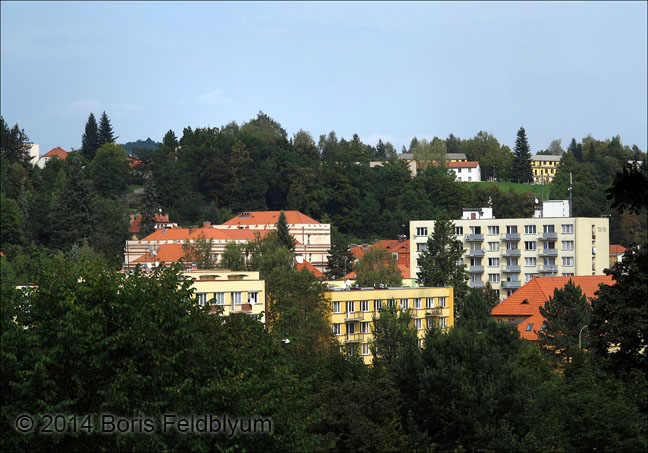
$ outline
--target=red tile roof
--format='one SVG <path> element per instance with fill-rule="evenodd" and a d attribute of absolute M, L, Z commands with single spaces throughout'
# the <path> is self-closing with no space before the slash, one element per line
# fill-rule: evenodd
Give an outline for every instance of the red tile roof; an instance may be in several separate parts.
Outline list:
<path fill-rule="evenodd" d="M 498 305 L 491 312 L 491 316 L 499 318 L 514 317 L 518 318 L 524 316 L 528 317 L 517 325 L 521 337 L 530 340 L 537 340 L 537 334 L 545 319 L 539 314 L 539 307 L 543 306 L 550 296 L 553 296 L 555 289 L 563 288 L 570 279 L 579 287 L 588 299 L 595 297 L 600 285 L 613 285 L 612 276 L 598 275 L 593 276 L 549 277 L 534 278 L 527 283 Z M 534 324 L 533 329 L 527 333 L 526 329 L 530 322 Z"/>
<path fill-rule="evenodd" d="M 250 241 L 254 240 L 258 233 L 262 238 L 271 232 L 267 230 L 233 229 L 205 228 L 197 228 L 192 231 L 188 228 L 169 228 L 167 229 L 156 229 L 154 233 L 141 239 L 143 241 L 162 241 L 177 240 L 196 239 L 204 235 L 206 239 L 233 241 L 237 240 Z"/>
<path fill-rule="evenodd" d="M 479 164 L 479 162 L 475 161 L 466 161 L 462 162 L 448 162 L 447 165 L 448 168 L 476 168 Z"/>
<path fill-rule="evenodd" d="M 141 215 L 139 215 L 130 221 L 129 233 L 137 233 L 141 230 L 139 226 L 141 219 Z M 170 223 L 168 214 L 155 214 L 154 218 L 155 218 L 156 223 Z"/>
<path fill-rule="evenodd" d="M 133 261 L 135 263 L 161 262 L 170 263 L 178 261 L 184 257 L 184 253 L 182 248 L 182 244 L 162 244 L 157 249 L 156 255 L 149 252 Z"/>
<path fill-rule="evenodd" d="M 51 150 L 45 154 L 40 157 L 57 157 L 63 160 L 65 160 L 68 154 L 65 150 L 59 147 L 56 147 Z"/>
<path fill-rule="evenodd" d="M 224 225 L 275 225 L 277 222 L 281 211 L 254 211 L 250 212 L 242 213 L 224 223 Z M 305 215 L 298 211 L 284 211 L 286 218 L 288 224 L 318 224 L 321 223 Z"/>
<path fill-rule="evenodd" d="M 349 250 L 356 260 L 363 257 L 367 249 L 374 247 L 379 247 L 384 248 L 390 252 L 398 254 L 397 265 L 403 278 L 408 279 L 411 275 L 409 261 L 409 240 L 380 240 L 370 246 L 361 245 L 353 247 Z M 355 279 L 356 275 L 354 271 L 352 271 L 343 278 Z"/>
<path fill-rule="evenodd" d="M 626 251 L 627 249 L 624 247 L 620 245 L 616 245 L 610 244 L 609 247 L 609 254 L 613 256 L 623 255 Z"/>
<path fill-rule="evenodd" d="M 130 167 L 133 168 L 143 163 L 141 162 L 143 161 L 128 157 L 125 159 L 127 160 Z"/>
<path fill-rule="evenodd" d="M 307 261 L 304 260 L 301 264 L 296 260 L 295 259 L 296 269 L 300 271 L 304 269 L 305 269 L 313 274 L 316 278 L 320 278 L 323 279 L 327 277 L 320 271 Z"/>

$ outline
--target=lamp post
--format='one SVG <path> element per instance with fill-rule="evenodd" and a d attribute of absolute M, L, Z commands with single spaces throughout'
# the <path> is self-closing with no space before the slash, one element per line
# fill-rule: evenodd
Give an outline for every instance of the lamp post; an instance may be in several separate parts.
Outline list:
<path fill-rule="evenodd" d="M 582 327 L 579 332 L 579 351 L 581 348 L 581 343 L 582 345 L 581 339 L 581 335 L 583 330 L 589 326 L 587 325 L 586 325 Z"/>

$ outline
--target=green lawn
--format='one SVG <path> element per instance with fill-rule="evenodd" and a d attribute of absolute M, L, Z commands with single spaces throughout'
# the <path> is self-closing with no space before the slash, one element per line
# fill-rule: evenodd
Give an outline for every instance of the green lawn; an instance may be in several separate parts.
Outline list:
<path fill-rule="evenodd" d="M 517 193 L 532 193 L 540 197 L 543 189 L 541 185 L 536 185 L 522 184 L 507 182 L 459 182 L 459 184 L 468 185 L 466 186 L 472 187 L 476 185 L 482 187 L 497 186 L 501 190 L 507 193 L 511 187 Z M 544 188 L 544 194 L 546 197 L 550 185 L 546 185 Z"/>

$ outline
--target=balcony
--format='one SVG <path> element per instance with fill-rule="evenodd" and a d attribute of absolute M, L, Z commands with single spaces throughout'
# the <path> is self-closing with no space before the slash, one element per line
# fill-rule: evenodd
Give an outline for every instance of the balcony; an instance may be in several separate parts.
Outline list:
<path fill-rule="evenodd" d="M 521 256 L 521 250 L 519 249 L 506 249 L 502 254 L 502 256 L 517 257 Z"/>
<path fill-rule="evenodd" d="M 478 266 L 470 266 L 468 270 L 469 273 L 483 273 L 484 271 L 484 267 L 480 265 Z"/>
<path fill-rule="evenodd" d="M 471 257 L 483 257 L 485 254 L 483 250 L 479 249 L 480 250 L 469 250 L 469 251 L 468 255 Z"/>
<path fill-rule="evenodd" d="M 558 250 L 556 249 L 546 249 L 546 248 L 542 250 L 537 254 L 540 256 L 554 257 L 558 256 Z"/>
<path fill-rule="evenodd" d="M 360 343 L 363 341 L 364 337 L 365 334 L 361 333 L 347 333 L 345 336 L 345 344 L 356 343 Z"/>
<path fill-rule="evenodd" d="M 521 267 L 518 265 L 507 265 L 502 267 L 502 271 L 508 273 L 518 273 L 521 271 Z"/>
<path fill-rule="evenodd" d="M 558 233 L 556 232 L 544 232 L 540 234 L 540 239 L 545 240 L 557 240 L 558 238 Z"/>
<path fill-rule="evenodd" d="M 553 273 L 558 271 L 558 265 L 545 265 L 539 267 L 539 271 L 545 273 Z"/>
<path fill-rule="evenodd" d="M 465 236 L 465 241 L 470 242 L 482 242 L 484 239 L 484 235 L 482 234 L 469 234 Z"/>
<path fill-rule="evenodd" d="M 521 286 L 521 281 L 501 281 L 501 287 L 504 288 L 520 288 Z"/>
<path fill-rule="evenodd" d="M 363 312 L 353 312 L 351 313 L 347 313 L 346 312 L 344 321 L 347 322 L 356 322 L 363 321 L 364 319 L 365 313 Z"/>
<path fill-rule="evenodd" d="M 426 309 L 425 317 L 439 317 L 443 316 L 443 307 L 436 307 L 434 308 L 430 308 Z"/>
<path fill-rule="evenodd" d="M 518 241 L 521 239 L 520 233 L 507 233 L 503 236 L 503 240 Z"/>
<path fill-rule="evenodd" d="M 485 285 L 483 281 L 470 281 L 470 288 L 484 288 Z"/>

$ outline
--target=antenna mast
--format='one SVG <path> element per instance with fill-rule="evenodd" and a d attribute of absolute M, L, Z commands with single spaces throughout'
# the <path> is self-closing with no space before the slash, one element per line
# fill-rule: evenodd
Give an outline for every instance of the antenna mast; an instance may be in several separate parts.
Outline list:
<path fill-rule="evenodd" d="M 569 194 L 569 216 L 571 219 L 572 215 L 572 202 L 573 204 L 572 195 L 572 183 L 573 183 L 572 179 L 572 175 L 571 171 L 569 175 L 570 177 L 570 183 L 568 188 Z"/>

